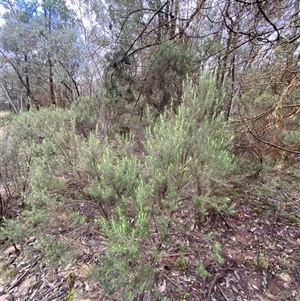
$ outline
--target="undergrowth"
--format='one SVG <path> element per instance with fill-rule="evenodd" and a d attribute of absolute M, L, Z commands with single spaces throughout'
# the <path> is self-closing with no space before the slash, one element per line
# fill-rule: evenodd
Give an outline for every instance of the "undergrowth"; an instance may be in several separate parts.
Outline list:
<path fill-rule="evenodd" d="M 103 283 L 104 295 L 108 298 L 122 296 L 122 300 L 131 300 L 141 292 L 152 292 L 155 300 L 163 298 L 163 293 L 158 291 L 154 285 L 156 276 L 161 273 L 160 263 L 167 249 L 178 245 L 178 236 L 183 235 L 188 229 L 198 229 L 211 213 L 223 211 L 233 212 L 234 206 L 228 198 L 217 193 L 228 180 L 230 172 L 235 168 L 232 152 L 233 136 L 229 131 L 222 112 L 224 101 L 217 90 L 213 74 L 206 73 L 202 76 L 197 87 L 186 83 L 184 96 L 176 114 L 170 111 L 163 113 L 153 125 L 139 130 L 143 132 L 143 149 L 139 152 L 133 152 L 137 138 L 130 134 L 124 136 L 105 125 L 105 118 L 110 112 L 96 112 L 105 116 L 89 116 L 97 107 L 93 99 L 67 110 L 51 108 L 21 113 L 8 125 L 8 136 L 1 141 L 1 159 L 0 164 L 2 185 L 8 194 L 15 195 L 15 203 L 21 200 L 22 208 L 9 215 L 9 203 L 2 217 L 1 235 L 16 243 L 24 241 L 33 235 L 36 239 L 36 246 L 44 256 L 44 260 L 54 266 L 66 264 L 76 255 L 72 246 L 72 234 L 88 220 L 79 213 L 76 203 L 91 201 L 100 206 L 95 225 L 105 237 L 105 254 L 100 254 L 91 268 L 91 273 Z M 221 247 L 212 236 L 210 259 L 222 264 Z M 178 268 L 185 269 L 184 256 L 174 261 Z M 205 268 L 201 262 L 198 271 L 204 277 L 208 277 Z M 143 124 L 151 124 L 150 119 Z"/>

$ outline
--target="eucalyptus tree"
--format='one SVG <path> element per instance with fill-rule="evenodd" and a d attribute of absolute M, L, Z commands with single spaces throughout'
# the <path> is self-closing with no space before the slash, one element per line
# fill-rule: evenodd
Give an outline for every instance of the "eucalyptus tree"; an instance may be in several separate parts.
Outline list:
<path fill-rule="evenodd" d="M 65 2 L 60 0 L 30 1 L 15 1 L 5 0 L 1 3 L 7 10 L 4 16 L 4 24 L 1 28 L 2 35 L 0 53 L 5 63 L 4 72 L 10 77 L 6 78 L 2 78 L 2 85 L 10 98 L 15 102 L 26 99 L 26 108 L 29 109 L 31 103 L 37 106 L 42 106 L 51 104 L 64 105 L 59 102 L 71 101 L 73 96 L 80 94 L 79 86 L 77 78 L 77 74 L 81 56 L 80 50 L 81 46 L 79 33 L 77 29 L 75 14 L 67 7 Z"/>
<path fill-rule="evenodd" d="M 2 86 L 9 98 L 14 99 L 17 94 L 22 98 L 25 94 L 25 98 L 35 100 L 31 87 L 29 71 L 29 61 L 33 53 L 33 45 L 37 42 L 31 30 L 28 30 L 29 26 L 29 21 L 37 12 L 34 3 L 29 3 L 20 2 L 16 3 L 8 2 L 2 2 L 2 5 L 8 10 L 4 15 L 5 23 L 1 28 L 1 33 L 2 37 L 1 42 L 1 54 L 4 62 L 3 69 L 3 75 L 6 74 L 2 78 Z"/>
<path fill-rule="evenodd" d="M 77 74 L 83 53 L 84 50 L 81 43 L 80 33 L 78 29 L 77 20 L 74 12 L 67 7 L 65 1 L 59 0 L 44 0 L 41 5 L 41 14 L 39 17 L 39 24 L 45 24 L 41 32 L 40 31 L 39 48 L 39 56 L 41 61 L 45 62 L 46 68 L 45 77 L 48 78 L 48 89 L 50 96 L 51 104 L 59 104 L 60 101 L 71 100 L 73 96 L 79 96 L 80 92 L 79 83 L 77 78 Z"/>

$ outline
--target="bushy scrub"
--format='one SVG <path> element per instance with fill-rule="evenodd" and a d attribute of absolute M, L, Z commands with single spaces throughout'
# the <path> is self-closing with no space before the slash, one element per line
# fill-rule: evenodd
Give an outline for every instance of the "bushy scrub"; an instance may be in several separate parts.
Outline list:
<path fill-rule="evenodd" d="M 6 125 L 5 130 L 5 135 L 1 135 L 0 142 L 0 172 L 1 188 L 5 190 L 7 196 L 20 195 L 25 190 L 28 180 L 30 164 L 33 156 L 33 150 L 31 146 L 35 143 L 33 136 L 25 121 L 24 132 L 19 127 L 19 120 Z M 17 133 L 17 137 L 13 136 Z M 24 116 L 20 116 L 21 119 Z"/>
<path fill-rule="evenodd" d="M 81 144 L 81 138 L 75 134 L 75 117 L 74 112 L 60 109 L 50 108 L 37 111 L 23 112 L 18 115 L 7 128 L 8 137 L 1 145 L 2 149 L 1 164 L 1 175 L 5 176 L 1 184 L 10 189 L 17 199 L 22 201 L 22 208 L 16 220 L 6 218 L 3 223 L 1 232 L 16 243 L 31 236 L 35 236 L 38 244 L 43 245 L 43 252 L 52 255 L 44 257 L 49 259 L 60 258 L 60 250 L 66 250 L 65 243 L 58 242 L 54 245 L 50 239 L 45 241 L 44 237 L 52 237 L 62 225 L 61 223 L 67 222 L 68 216 L 65 212 L 66 200 L 70 202 L 65 195 L 67 177 L 75 177 L 80 178 L 80 170 L 78 164 L 79 149 Z M 54 263 L 59 264 L 60 260 Z"/>
<path fill-rule="evenodd" d="M 176 239 L 172 239 L 174 231 L 185 231 L 212 210 L 227 210 L 232 209 L 227 199 L 219 198 L 214 195 L 214 187 L 220 186 L 226 182 L 226 177 L 233 167 L 233 157 L 231 153 L 232 139 L 221 110 L 223 99 L 218 97 L 213 74 L 206 74 L 201 77 L 199 84 L 196 88 L 186 84 L 186 91 L 177 114 L 166 111 L 155 125 L 148 128 L 145 143 L 145 156 L 142 161 L 138 161 L 128 154 L 118 157 L 116 150 L 104 150 L 99 164 L 94 167 L 94 179 L 91 187 L 95 196 L 99 195 L 99 200 L 109 199 L 118 200 L 108 219 L 103 218 L 99 223 L 101 229 L 107 236 L 107 252 L 105 258 L 100 261 L 105 267 L 101 274 L 105 276 L 108 293 L 121 292 L 123 299 L 132 300 L 135 291 L 149 290 L 157 272 L 156 267 L 160 257 L 159 249 L 163 246 L 171 246 Z M 212 260 L 217 256 L 212 252 L 211 256 Z M 216 261 L 221 262 L 219 256 Z"/>
<path fill-rule="evenodd" d="M 174 115 L 168 112 L 161 116 L 160 121 L 152 128 L 148 130 L 146 147 L 148 154 L 146 158 L 145 167 L 157 193 L 157 206 L 169 216 L 178 209 L 181 200 L 185 200 L 183 205 L 193 209 L 195 205 L 204 215 L 209 208 L 215 208 L 217 203 L 227 202 L 223 199 L 219 200 L 214 197 L 213 187 L 226 182 L 226 175 L 233 169 L 233 157 L 231 153 L 232 136 L 228 130 L 222 112 L 218 110 L 223 104 L 224 99 L 218 97 L 218 92 L 215 87 L 214 77 L 210 74 L 205 74 L 200 78 L 199 87 L 192 87 L 187 84 L 182 104 L 178 109 L 178 114 Z"/>
<path fill-rule="evenodd" d="M 118 134 L 103 136 L 103 129 L 98 130 L 97 118 L 93 119 L 91 127 L 94 131 L 84 132 L 78 130 L 78 120 L 85 121 L 86 117 L 78 112 L 74 106 L 71 110 L 45 109 L 20 114 L 10 127 L 11 139 L 7 139 L 6 147 L 3 151 L 4 156 L 15 168 L 6 173 L 8 182 L 13 181 L 22 193 L 25 207 L 15 224 L 10 219 L 5 220 L 2 232 L 15 242 L 24 238 L 24 227 L 28 235 L 37 237 L 37 245 L 46 259 L 54 264 L 61 264 L 70 257 L 72 239 L 68 236 L 86 221 L 74 204 L 79 195 L 81 205 L 87 199 L 99 206 L 97 225 L 105 238 L 106 250 L 95 262 L 96 267 L 92 274 L 100 276 L 107 296 L 124 300 L 132 300 L 142 292 L 151 292 L 158 301 L 160 292 L 155 293 L 154 284 L 164 252 L 170 247 L 175 247 L 178 237 L 192 229 L 212 211 L 232 209 L 227 199 L 217 196 L 216 190 L 226 181 L 228 174 L 233 168 L 233 158 L 231 154 L 232 136 L 227 127 L 222 111 L 224 100 L 212 74 L 207 73 L 202 76 L 196 86 L 188 81 L 185 85 L 185 92 L 179 106 L 174 110 L 165 111 L 152 126 L 147 129 L 143 149 L 139 154 L 133 153 L 134 138 L 129 135 L 118 140 Z M 220 248 L 217 242 L 209 242 L 213 247 L 210 258 L 221 263 Z M 180 256 L 174 264 L 182 270 L 186 268 L 184 256 Z M 53 243 L 60 230 L 64 229 L 63 240 Z M 70 181 L 78 185 L 73 194 Z M 5 162 L 1 160 L 1 169 Z"/>
<path fill-rule="evenodd" d="M 86 188 L 86 192 L 93 197 L 94 200 L 100 204 L 103 211 L 103 218 L 99 220 L 98 224 L 101 232 L 105 234 L 107 250 L 105 256 L 100 256 L 99 261 L 101 265 L 93 271 L 94 276 L 98 274 L 104 284 L 105 294 L 110 297 L 116 294 L 120 294 L 124 300 L 131 300 L 134 291 L 140 289 L 141 291 L 150 289 L 153 282 L 154 270 L 149 262 L 148 264 L 146 255 L 155 254 L 155 249 L 152 244 L 146 246 L 145 241 L 150 237 L 150 213 L 152 205 L 151 202 L 153 190 L 150 184 L 146 183 L 142 172 L 143 166 L 141 162 L 134 156 L 126 151 L 126 145 L 122 147 L 113 146 L 108 138 L 101 141 L 94 135 L 90 135 L 89 140 L 84 151 L 84 155 L 81 157 L 89 183 Z M 129 140 L 123 144 L 130 144 L 133 141 Z"/>
<path fill-rule="evenodd" d="M 115 153 L 109 146 L 105 150 L 100 162 L 96 166 L 98 172 L 99 177 L 92 180 L 91 187 L 91 193 L 101 201 L 106 202 L 110 202 L 110 201 L 114 204 L 118 203 L 124 199 L 134 196 L 134 192 L 137 183 L 138 177 L 136 165 L 137 165 L 137 160 L 133 158 L 125 157 L 118 158 Z"/>
<path fill-rule="evenodd" d="M 110 145 L 108 139 L 101 141 L 93 135 L 90 135 L 89 140 L 84 151 L 82 158 L 89 184 L 86 189 L 89 194 L 103 205 L 112 208 L 120 206 L 124 208 L 127 203 L 130 208 L 132 206 L 126 201 L 134 197 L 139 178 L 139 161 L 133 156 L 129 154 L 124 154 L 124 146 L 116 146 Z"/>
<path fill-rule="evenodd" d="M 131 218 L 120 206 L 116 208 L 112 217 L 108 220 L 102 219 L 99 225 L 102 231 L 107 234 L 107 250 L 104 258 L 101 258 L 100 277 L 104 281 L 106 293 L 110 296 L 115 293 L 123 295 L 123 300 L 131 300 L 135 292 L 149 291 L 152 287 L 154 279 L 155 270 L 152 264 L 153 262 L 149 261 L 150 257 L 155 258 L 156 254 L 155 245 L 149 243 L 149 216 L 143 205 L 143 200 L 136 199 L 135 203 L 138 208 L 136 208 L 137 214 L 135 218 Z"/>

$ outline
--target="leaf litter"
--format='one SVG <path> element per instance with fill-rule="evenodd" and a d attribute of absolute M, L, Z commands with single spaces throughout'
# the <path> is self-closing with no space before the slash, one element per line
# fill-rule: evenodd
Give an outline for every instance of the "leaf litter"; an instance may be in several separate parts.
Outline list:
<path fill-rule="evenodd" d="M 300 194 L 299 187 L 295 185 L 285 191 L 284 209 L 278 210 L 275 204 L 277 195 L 262 188 L 266 185 L 269 177 L 253 182 L 249 181 L 241 184 L 239 191 L 243 190 L 243 195 L 235 196 L 235 190 L 230 197 L 236 205 L 235 214 L 230 214 L 222 212 L 208 218 L 201 226 L 194 227 L 185 232 L 175 234 L 178 245 L 186 245 L 184 253 L 175 247 L 164 250 L 164 254 L 159 262 L 158 271 L 154 286 L 162 294 L 167 296 L 173 300 L 250 301 L 282 301 L 286 300 L 295 301 L 300 300 L 300 249 L 299 212 Z M 98 281 L 93 281 L 87 276 L 90 266 L 95 263 L 95 258 L 99 252 L 105 252 L 105 245 L 104 240 L 100 233 L 91 224 L 82 226 L 82 230 L 74 231 L 74 242 L 78 247 L 78 253 L 74 262 L 66 267 L 51 268 L 46 265 L 40 252 L 35 246 L 34 237 L 22 245 L 13 245 L 7 240 L 1 241 L 1 253 L 0 300 L 37 300 L 41 301 L 58 300 L 72 300 L 77 301 L 102 300 L 101 276 Z M 212 232 L 213 236 L 221 245 L 221 256 L 223 260 L 210 260 L 211 247 L 207 239 L 207 234 Z M 137 294 L 134 300 L 155 300 L 149 291 L 143 294 Z M 27 257 L 25 249 L 31 249 L 31 257 Z"/>

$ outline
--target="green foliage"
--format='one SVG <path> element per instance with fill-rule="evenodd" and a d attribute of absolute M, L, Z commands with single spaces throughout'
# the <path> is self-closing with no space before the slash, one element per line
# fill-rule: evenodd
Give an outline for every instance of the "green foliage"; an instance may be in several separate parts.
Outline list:
<path fill-rule="evenodd" d="M 124 156 L 111 162 L 106 151 L 102 160 L 106 164 L 102 170 L 101 176 L 98 180 L 98 191 L 103 193 L 98 201 L 105 200 L 104 195 L 110 200 L 117 199 L 112 210 L 110 210 L 110 219 L 102 218 L 99 222 L 101 232 L 105 233 L 107 239 L 106 243 L 107 249 L 105 256 L 99 258 L 101 265 L 98 269 L 105 284 L 104 287 L 107 294 L 111 296 L 114 293 L 121 293 L 124 300 L 131 300 L 132 294 L 136 291 L 150 290 L 154 280 L 154 274 L 155 270 L 147 260 L 147 255 L 155 257 L 155 247 L 151 244 L 144 244 L 145 240 L 149 239 L 150 231 L 150 217 L 151 203 L 149 203 L 149 199 L 153 193 L 152 187 L 141 179 L 138 178 L 139 166 L 135 158 Z M 122 189 L 121 195 L 117 190 Z M 93 183 L 94 187 L 97 187 L 94 182 Z M 105 195 L 104 192 L 110 192 Z"/>
<path fill-rule="evenodd" d="M 23 208 L 17 219 L 4 219 L 1 232 L 14 242 L 24 240 L 31 236 L 35 236 L 46 259 L 55 264 L 59 264 L 58 258 L 64 258 L 68 248 L 67 243 L 57 242 L 54 234 L 60 226 L 63 219 L 67 220 L 69 216 L 63 216 L 63 210 L 59 212 L 64 207 L 65 180 L 62 176 L 71 172 L 79 178 L 80 176 L 77 163 L 78 153 L 78 147 L 80 139 L 75 133 L 74 112 L 60 109 L 42 109 L 40 110 L 21 113 L 6 127 L 9 137 L 1 144 L 2 154 L 0 164 L 1 172 L 5 177 L 3 184 L 7 187 L 23 201 Z"/>
<path fill-rule="evenodd" d="M 28 124 L 30 116 L 21 113 L 16 119 L 6 125 L 5 129 L 6 135 L 0 139 L 0 179 L 7 195 L 10 196 L 14 195 L 19 196 L 24 193 L 28 184 L 30 172 L 30 169 L 34 155 L 34 150 L 36 143 L 37 134 Z"/>
<path fill-rule="evenodd" d="M 231 202 L 230 198 L 226 197 L 222 197 L 210 196 L 209 197 L 199 195 L 201 196 L 195 196 L 194 200 L 195 206 L 195 207 L 198 211 L 200 213 L 199 217 L 199 221 L 200 223 L 204 221 L 206 215 L 210 213 L 212 211 L 220 212 L 225 211 L 230 213 L 234 213 L 235 204 Z"/>
<path fill-rule="evenodd" d="M 76 23 L 76 19 L 75 12 L 68 8 L 64 0 L 55 0 L 39 2 L 35 0 L 29 1 L 16 1 L 9 4 L 9 8 L 3 16 L 4 23 L 1 27 L 1 45 L 2 56 L 6 62 L 2 72 L 9 80 L 2 84 L 2 94 L 3 98 L 8 99 L 10 104 L 14 106 L 15 111 L 22 111 L 25 106 L 28 110 L 31 105 L 36 106 L 46 106 L 50 104 L 67 105 L 71 102 L 74 95 L 79 95 L 78 85 L 74 77 L 78 74 L 78 68 L 84 57 L 84 50 L 81 44 L 82 41 L 80 36 L 78 23 Z"/>
<path fill-rule="evenodd" d="M 74 221 L 80 225 L 85 224 L 87 220 L 85 215 L 84 215 L 79 212 L 75 211 L 76 212 L 70 212 L 70 218 L 74 220 L 76 220 Z"/>
<path fill-rule="evenodd" d="M 27 226 L 24 226 L 24 222 L 23 219 L 19 218 L 11 219 L 3 217 L 2 224 L 0 230 L 1 238 L 4 242 L 5 238 L 7 238 L 11 241 L 15 242 L 17 241 L 21 241 L 29 234 Z"/>
<path fill-rule="evenodd" d="M 95 148 L 93 142 L 95 138 L 91 135 L 90 138 L 88 148 L 92 151 L 87 157 L 86 166 L 89 167 L 88 172 L 90 180 L 90 184 L 87 190 L 93 197 L 103 203 L 109 203 L 116 206 L 122 204 L 123 200 L 134 197 L 136 188 L 138 183 L 138 162 L 136 158 L 128 156 L 121 156 L 118 150 L 108 145 L 107 144 L 104 148 L 98 161 L 96 157 L 100 155 L 98 150 L 96 154 L 92 153 Z"/>
<path fill-rule="evenodd" d="M 104 258 L 99 258 L 101 265 L 99 272 L 104 283 L 104 288 L 107 294 L 111 296 L 115 293 L 122 294 L 124 300 L 132 300 L 133 292 L 150 290 L 153 284 L 155 271 L 151 265 L 146 260 L 146 254 L 154 256 L 154 250 L 149 249 L 146 245 L 143 248 L 142 239 L 147 236 L 149 232 L 148 228 L 149 227 L 147 214 L 141 207 L 134 223 L 120 208 L 116 208 L 114 216 L 108 221 L 103 218 L 100 222 L 101 231 L 104 231 L 108 238 L 107 243 L 107 251 Z"/>
<path fill-rule="evenodd" d="M 51 267 L 56 268 L 67 263 L 68 263 L 71 258 L 71 248 L 70 244 L 66 241 L 60 240 L 58 240 L 56 235 L 52 235 L 47 233 L 46 234 L 39 238 L 37 246 L 45 257 L 45 260 L 49 263 Z"/>
<path fill-rule="evenodd" d="M 297 190 L 290 183 L 282 181 L 282 173 L 286 167 L 299 161 L 298 155 L 290 156 L 290 152 L 299 148 L 299 109 L 297 105 L 299 86 L 295 76 L 299 67 L 295 58 L 298 39 L 285 37 L 297 10 L 293 3 L 284 7 L 270 6 L 269 15 L 276 21 L 277 16 L 285 15 L 288 25 L 282 32 L 279 43 L 264 44 L 268 18 L 260 19 L 260 28 L 265 28 L 251 45 L 241 39 L 240 32 L 250 29 L 244 22 L 232 22 L 244 29 L 230 32 L 221 39 L 218 33 L 222 26 L 211 17 L 220 13 L 219 8 L 190 10 L 183 1 L 154 1 L 120 0 L 85 2 L 78 15 L 67 7 L 65 0 L 25 1 L 5 1 L 1 3 L 7 10 L 3 15 L 4 22 L 1 28 L 1 66 L 5 79 L 1 83 L 0 99 L 14 108 L 15 113 L 24 110 L 24 103 L 29 112 L 24 112 L 2 124 L 7 134 L 0 138 L 0 200 L 1 236 L 13 242 L 24 241 L 30 236 L 36 238 L 36 246 L 50 264 L 65 264 L 72 256 L 73 241 L 69 235 L 89 223 L 89 227 L 97 226 L 105 239 L 105 254 L 99 254 L 94 263 L 108 299 L 134 300 L 145 291 L 151 295 L 167 301 L 163 287 L 156 295 L 155 279 L 162 273 L 161 265 L 166 258 L 183 273 L 188 267 L 184 252 L 192 243 L 186 235 L 198 230 L 210 252 L 205 259 L 223 265 L 222 248 L 211 232 L 204 235 L 201 226 L 207 226 L 221 212 L 233 212 L 234 208 L 230 198 L 235 187 L 226 184 L 232 173 L 241 173 L 241 167 L 235 172 L 235 167 L 241 163 L 232 156 L 233 137 L 225 120 L 233 118 L 240 134 L 252 131 L 268 144 L 258 142 L 241 135 L 241 142 L 245 138 L 245 145 L 257 158 L 264 172 L 273 170 L 274 166 L 270 159 L 266 159 L 271 142 L 289 148 L 288 153 L 279 148 L 277 156 L 278 177 L 273 174 L 267 182 L 259 184 L 259 192 L 254 196 L 257 200 L 257 213 L 274 214 L 290 222 L 299 223 Z M 76 18 L 94 14 L 99 22 L 90 28 Z M 260 11 L 257 0 L 246 19 L 252 24 Z M 266 254 L 261 253 L 252 263 L 268 269 Z M 210 277 L 204 263 L 199 261 L 198 272 L 203 278 Z M 244 161 L 243 168 L 247 175 L 255 162 Z M 193 298 L 192 292 L 179 293 L 182 299 Z M 73 300 L 75 290 L 69 286 L 68 300 Z M 238 198 L 248 199 L 248 191 L 242 191 Z M 68 109 L 41 108 L 51 104 Z M 175 256 L 166 254 L 170 249 L 180 251 Z M 234 11 L 235 7 L 228 1 L 228 9 Z M 197 82 L 196 77 L 201 71 L 202 75 Z M 215 74 L 204 70 L 215 69 Z M 100 85 L 104 76 L 105 86 Z"/>
<path fill-rule="evenodd" d="M 76 290 L 73 286 L 67 296 L 67 301 L 73 301 L 74 300 L 75 292 L 76 294 Z"/>
<path fill-rule="evenodd" d="M 221 255 L 222 247 L 221 249 L 221 244 L 217 241 L 216 241 L 213 246 L 213 249 L 211 257 L 216 261 L 222 264 L 224 263 L 224 259 Z"/>
<path fill-rule="evenodd" d="M 168 215 L 178 208 L 179 202 L 182 198 L 191 199 L 198 204 L 201 198 L 201 209 L 207 210 L 202 202 L 206 201 L 207 207 L 225 209 L 228 200 L 215 198 L 212 203 L 210 198 L 213 194 L 213 185 L 221 185 L 229 172 L 234 168 L 232 155 L 230 151 L 232 146 L 232 136 L 229 132 L 223 117 L 218 111 L 222 101 L 218 97 L 213 76 L 209 74 L 204 74 L 199 83 L 199 87 L 190 89 L 187 85 L 182 105 L 178 109 L 178 114 L 174 116 L 167 112 L 162 116 L 157 124 L 147 132 L 146 148 L 148 153 L 145 163 L 150 179 L 159 194 L 160 202 Z"/>
<path fill-rule="evenodd" d="M 182 256 L 178 257 L 177 257 L 174 264 L 176 268 L 181 269 L 179 270 L 185 271 L 187 268 L 187 266 L 185 258 Z"/>
<path fill-rule="evenodd" d="M 173 245 L 172 232 L 174 228 L 178 231 L 184 231 L 190 227 L 190 223 L 201 215 L 205 215 L 211 210 L 232 210 L 228 199 L 215 197 L 211 187 L 221 185 L 233 167 L 233 158 L 231 154 L 232 136 L 229 132 L 223 117 L 219 110 L 220 100 L 217 95 L 213 76 L 206 74 L 200 79 L 199 87 L 187 90 L 177 115 L 165 112 L 156 124 L 148 129 L 145 143 L 146 155 L 143 161 L 138 161 L 129 154 L 123 153 L 117 148 L 108 147 L 99 145 L 91 135 L 89 144 L 90 154 L 86 156 L 90 177 L 90 193 L 101 202 L 115 204 L 110 213 L 110 218 L 101 218 L 99 226 L 107 238 L 107 248 L 106 255 L 99 260 L 103 266 L 101 270 L 107 282 L 105 286 L 109 295 L 116 291 L 124 294 L 129 301 L 136 290 L 149 290 L 154 280 L 156 262 L 159 258 L 158 244 Z M 222 264 L 223 260 L 220 254 L 221 250 L 220 244 L 211 240 L 212 248 L 211 258 Z M 175 266 L 182 270 L 186 269 L 186 263 L 182 256 L 175 260 Z M 178 222 L 177 216 L 181 210 L 187 210 L 188 216 L 186 220 Z M 155 230 L 157 242 L 152 240 L 151 235 Z M 197 204 L 201 197 L 202 205 Z"/>
<path fill-rule="evenodd" d="M 161 42 L 157 50 L 150 60 L 150 68 L 149 72 L 154 75 L 158 76 L 162 76 L 163 83 L 169 86 L 175 78 L 179 77 L 180 81 L 184 80 L 189 71 L 192 69 L 191 50 L 186 48 L 185 45 L 175 43 L 171 40 L 168 39 L 162 42 Z"/>
<path fill-rule="evenodd" d="M 197 267 L 196 272 L 199 275 L 203 278 L 205 279 L 209 277 L 210 276 L 212 275 L 207 271 L 207 269 L 205 267 L 203 262 L 201 261 L 200 261 Z"/>
<path fill-rule="evenodd" d="M 260 252 L 260 253 L 251 260 L 250 259 L 250 264 L 254 267 L 265 269 L 268 269 L 269 265 L 269 259 L 266 253 L 264 252 Z"/>
<path fill-rule="evenodd" d="M 102 136 L 102 130 L 97 118 L 92 121 L 93 132 L 83 134 L 78 129 L 78 122 L 84 122 L 89 117 L 80 111 L 85 105 L 66 110 L 56 109 L 43 109 L 20 114 L 11 125 L 12 141 L 16 146 L 21 159 L 18 163 L 22 167 L 30 185 L 23 195 L 26 207 L 15 224 L 7 218 L 4 223 L 3 233 L 9 235 L 10 240 L 17 241 L 29 235 L 37 237 L 37 246 L 43 254 L 46 261 L 53 265 L 65 264 L 72 255 L 68 232 L 83 225 L 86 219 L 74 205 L 68 182 L 70 177 L 81 184 L 81 196 L 91 199 L 100 205 L 102 217 L 97 222 L 101 232 L 105 235 L 106 251 L 97 258 L 94 274 L 100 276 L 107 296 L 115 296 L 122 293 L 122 300 L 132 300 L 138 292 L 149 292 L 154 290 L 154 281 L 164 248 L 174 247 L 177 239 L 173 233 L 184 233 L 213 211 L 224 211 L 232 209 L 229 199 L 219 196 L 214 190 L 219 190 L 234 167 L 231 152 L 232 136 L 229 132 L 221 111 L 222 102 L 212 74 L 203 74 L 197 87 L 186 85 L 186 91 L 176 114 L 166 111 L 157 122 L 147 129 L 144 145 L 145 152 L 135 156 L 132 151 L 135 137 Z M 222 264 L 221 246 L 211 236 L 208 241 L 212 249 L 210 258 Z M 184 271 L 187 267 L 184 256 L 174 258 L 174 266 Z M 56 239 L 63 225 L 64 231 L 64 239 Z M 94 99 L 87 107 L 95 105 Z"/>
<path fill-rule="evenodd" d="M 175 111 L 177 107 L 181 102 L 185 89 L 183 83 L 187 76 L 193 72 L 194 66 L 193 58 L 195 58 L 194 50 L 184 44 L 173 42 L 175 41 L 167 39 L 160 42 L 156 50 L 149 58 L 149 68 L 146 86 L 143 84 L 142 92 L 148 105 L 149 105 L 159 113 L 162 113 L 165 109 L 170 107 L 172 103 Z"/>

